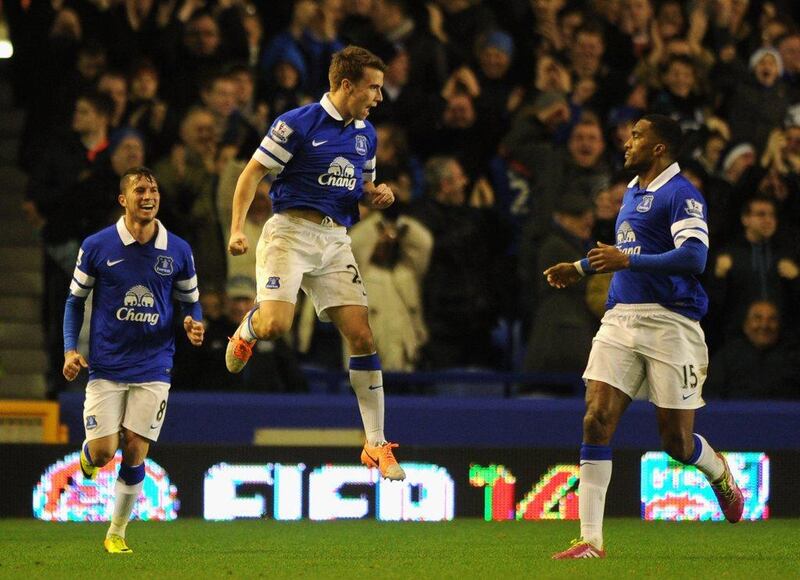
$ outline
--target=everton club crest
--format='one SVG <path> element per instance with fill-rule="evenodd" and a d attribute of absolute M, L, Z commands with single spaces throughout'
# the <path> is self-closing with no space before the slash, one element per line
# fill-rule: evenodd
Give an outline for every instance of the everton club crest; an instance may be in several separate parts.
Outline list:
<path fill-rule="evenodd" d="M 648 194 L 644 195 L 639 203 L 636 207 L 636 211 L 643 213 L 647 212 L 651 209 L 654 198 L 653 195 Z"/>
<path fill-rule="evenodd" d="M 173 258 L 170 256 L 158 256 L 155 264 L 154 269 L 158 274 L 164 276 L 170 276 L 173 272 Z"/>
<path fill-rule="evenodd" d="M 365 135 L 360 134 L 355 136 L 355 150 L 358 154 L 363 156 L 367 154 L 367 140 Z"/>

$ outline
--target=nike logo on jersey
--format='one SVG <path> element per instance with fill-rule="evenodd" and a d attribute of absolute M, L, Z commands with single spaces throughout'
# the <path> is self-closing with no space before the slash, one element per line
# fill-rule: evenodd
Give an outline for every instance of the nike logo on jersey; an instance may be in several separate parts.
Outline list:
<path fill-rule="evenodd" d="M 382 385 L 376 385 L 372 386 L 372 385 L 368 387 L 370 391 L 371 390 L 376 390 L 382 388 Z"/>
<path fill-rule="evenodd" d="M 320 141 L 312 140 L 312 145 L 313 147 L 317 147 L 324 144 L 328 142 L 327 140 Z"/>
<path fill-rule="evenodd" d="M 682 396 L 683 400 L 686 400 L 694 395 L 696 393 L 690 393 L 692 394 Z"/>
<path fill-rule="evenodd" d="M 118 264 L 125 260 L 123 259 L 113 261 L 109 260 L 106 261 L 108 267 L 112 267 L 117 264 Z"/>

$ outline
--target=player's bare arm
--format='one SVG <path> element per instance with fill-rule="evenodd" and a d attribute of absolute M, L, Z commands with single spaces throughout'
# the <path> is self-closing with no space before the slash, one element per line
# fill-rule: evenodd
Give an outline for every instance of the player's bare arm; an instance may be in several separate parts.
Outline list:
<path fill-rule="evenodd" d="M 194 320 L 191 316 L 186 316 L 184 319 L 183 324 L 187 337 L 193 346 L 201 346 L 204 338 L 204 325 L 199 321 Z"/>
<path fill-rule="evenodd" d="M 81 367 L 88 368 L 88 364 L 84 357 L 78 352 L 74 350 L 65 352 L 65 360 L 62 372 L 67 381 L 73 381 L 77 376 L 80 371 Z"/>
<path fill-rule="evenodd" d="M 251 159 L 238 178 L 233 199 L 231 231 L 228 247 L 228 251 L 233 255 L 242 255 L 248 251 L 248 240 L 243 231 L 245 219 L 250 206 L 254 198 L 258 184 L 270 170 L 256 160 Z"/>
<path fill-rule="evenodd" d="M 366 205 L 373 209 L 384 209 L 392 205 L 395 199 L 394 193 L 388 185 L 384 183 L 376 186 L 373 182 L 364 182 L 364 195 L 363 199 Z"/>
<path fill-rule="evenodd" d="M 596 273 L 607 273 L 627 269 L 630 265 L 630 260 L 628 255 L 619 250 L 616 246 L 603 244 L 602 242 L 597 242 L 597 247 L 589 251 L 588 256 L 590 266 Z"/>
<path fill-rule="evenodd" d="M 581 280 L 583 277 L 574 264 L 565 262 L 552 266 L 543 272 L 549 285 L 556 288 L 565 288 L 574 284 Z"/>

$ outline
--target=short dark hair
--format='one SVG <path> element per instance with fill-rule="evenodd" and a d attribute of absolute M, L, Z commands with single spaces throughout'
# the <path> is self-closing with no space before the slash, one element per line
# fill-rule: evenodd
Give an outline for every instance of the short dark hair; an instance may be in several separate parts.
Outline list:
<path fill-rule="evenodd" d="M 373 68 L 385 73 L 386 68 L 386 64 L 378 57 L 368 50 L 357 46 L 349 46 L 335 53 L 332 57 L 328 75 L 331 90 L 335 90 L 340 86 L 344 79 L 348 79 L 355 84 L 363 78 L 365 69 Z"/>
<path fill-rule="evenodd" d="M 141 166 L 131 168 L 125 171 L 125 173 L 121 176 L 119 184 L 120 189 L 120 193 L 124 193 L 127 180 L 136 180 L 144 178 L 153 183 L 157 183 L 155 176 L 149 168 Z"/>
<path fill-rule="evenodd" d="M 639 119 L 649 122 L 652 131 L 658 140 L 666 146 L 668 154 L 672 159 L 678 158 L 680 152 L 682 141 L 682 131 L 679 123 L 673 119 L 667 116 L 659 114 L 647 114 Z"/>
<path fill-rule="evenodd" d="M 76 102 L 80 100 L 86 101 L 97 113 L 109 120 L 112 118 L 115 110 L 115 104 L 113 100 L 108 94 L 95 90 L 90 90 L 82 93 L 77 97 Z"/>
<path fill-rule="evenodd" d="M 742 216 L 750 214 L 752 210 L 752 206 L 756 203 L 766 203 L 772 206 L 777 213 L 777 203 L 774 198 L 763 194 L 756 194 L 747 198 L 743 204 L 741 214 Z"/>

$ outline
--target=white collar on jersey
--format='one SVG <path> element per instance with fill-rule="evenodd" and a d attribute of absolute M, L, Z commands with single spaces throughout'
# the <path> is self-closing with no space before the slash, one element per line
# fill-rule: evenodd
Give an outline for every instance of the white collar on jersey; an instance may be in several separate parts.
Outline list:
<path fill-rule="evenodd" d="M 116 228 L 119 236 L 124 245 L 128 246 L 136 241 L 125 225 L 124 216 L 116 222 Z M 155 221 L 158 228 L 155 243 L 155 248 L 161 250 L 166 250 L 168 241 L 167 230 L 157 218 Z"/>
<path fill-rule="evenodd" d="M 671 179 L 680 172 L 679 163 L 675 162 L 669 166 L 650 183 L 646 189 L 647 192 L 655 192 L 664 185 Z M 639 177 L 637 176 L 628 184 L 628 188 L 634 187 L 639 182 Z"/>
<path fill-rule="evenodd" d="M 337 110 L 331 101 L 329 97 L 329 93 L 325 93 L 321 99 L 320 103 L 324 110 L 334 119 L 338 121 L 343 121 L 343 117 L 341 115 Z M 363 129 L 366 125 L 364 121 L 356 119 L 354 122 L 356 129 Z"/>

